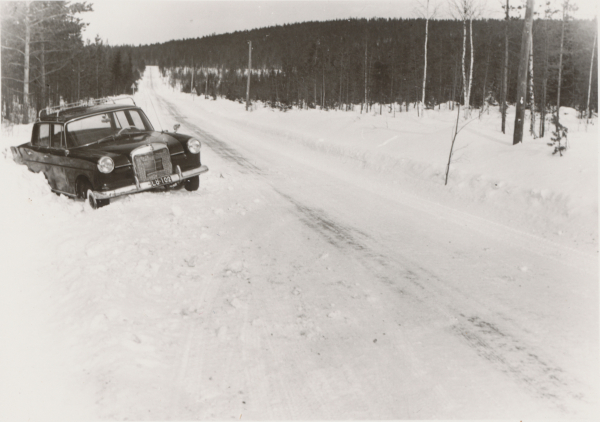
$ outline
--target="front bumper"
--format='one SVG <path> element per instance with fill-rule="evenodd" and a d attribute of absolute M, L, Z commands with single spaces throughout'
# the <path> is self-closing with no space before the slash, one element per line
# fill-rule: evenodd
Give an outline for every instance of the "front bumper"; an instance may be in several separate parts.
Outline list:
<path fill-rule="evenodd" d="M 120 196 L 136 193 L 155 188 L 150 181 L 144 182 L 138 182 L 136 179 L 136 184 L 130 185 L 112 190 L 102 191 L 93 191 L 91 194 L 95 200 L 100 200 L 114 198 Z M 178 165 L 176 168 L 176 173 L 170 175 L 173 184 L 198 175 L 199 175 L 208 171 L 208 167 L 202 165 L 200 167 L 185 171 L 181 171 Z"/>

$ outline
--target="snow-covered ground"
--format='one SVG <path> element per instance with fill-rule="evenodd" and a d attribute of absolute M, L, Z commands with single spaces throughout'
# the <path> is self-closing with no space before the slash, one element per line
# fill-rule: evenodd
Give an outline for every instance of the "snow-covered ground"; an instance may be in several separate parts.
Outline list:
<path fill-rule="evenodd" d="M 282 113 L 258 106 L 246 113 L 244 105 L 224 100 L 213 101 L 172 91 L 160 77 L 157 69 L 149 66 L 136 98 L 158 129 L 181 123 L 180 132 L 196 135 L 203 143 L 203 163 L 209 167 L 198 192 L 150 192 L 114 200 L 110 206 L 94 211 L 86 204 L 51 194 L 44 177 L 13 163 L 7 147 L 28 141 L 31 126 L 2 129 L 0 176 L 5 186 L 0 220 L 2 239 L 0 420 L 133 419 L 472 419 L 591 418 L 598 415 L 599 368 L 598 313 L 598 249 L 597 122 L 586 128 L 568 108 L 560 118 L 569 129 L 569 149 L 563 157 L 553 156 L 547 139 L 526 138 L 524 144 L 512 146 L 512 134 L 501 135 L 497 109 L 469 121 L 463 119 L 447 187 L 444 175 L 456 113 L 441 108 L 418 118 L 415 112 L 375 113 L 305 110 Z"/>

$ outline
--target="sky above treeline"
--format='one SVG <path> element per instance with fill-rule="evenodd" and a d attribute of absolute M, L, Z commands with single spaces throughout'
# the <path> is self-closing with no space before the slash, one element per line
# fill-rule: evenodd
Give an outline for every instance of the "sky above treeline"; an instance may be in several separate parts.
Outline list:
<path fill-rule="evenodd" d="M 170 40 L 202 37 L 213 34 L 220 34 L 299 22 L 357 18 L 416 18 L 422 16 L 426 0 L 394 0 L 348 1 L 338 0 L 320 1 L 316 0 L 294 1 L 290 0 L 268 1 L 230 1 L 226 0 L 212 1 L 104 0 L 91 0 L 94 11 L 83 15 L 83 20 L 89 24 L 84 33 L 84 39 L 93 40 L 98 35 L 112 45 L 130 44 L 134 45 L 166 42 Z M 477 0 L 482 17 L 502 19 L 503 15 L 502 6 L 506 0 Z M 573 0 L 580 8 L 575 14 L 576 18 L 591 19 L 597 14 L 597 0 Z M 446 0 L 430 0 L 430 9 L 437 5 L 437 18 L 452 18 L 450 2 Z M 537 10 L 541 11 L 546 0 L 535 0 Z M 511 0 L 512 5 L 525 5 L 525 0 Z M 561 0 L 552 0 L 558 9 Z"/>

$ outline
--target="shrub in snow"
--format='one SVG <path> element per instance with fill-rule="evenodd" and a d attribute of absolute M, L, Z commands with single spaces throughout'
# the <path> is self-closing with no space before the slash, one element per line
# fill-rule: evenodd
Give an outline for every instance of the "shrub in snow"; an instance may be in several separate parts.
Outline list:
<path fill-rule="evenodd" d="M 551 142 L 547 144 L 554 147 L 553 155 L 558 152 L 561 157 L 562 155 L 562 151 L 565 151 L 567 147 L 567 136 L 568 128 L 560 124 L 556 115 L 553 115 L 551 119 L 551 123 L 555 125 L 555 129 L 552 133 Z M 562 140 L 564 139 L 565 144 L 562 146 Z"/>

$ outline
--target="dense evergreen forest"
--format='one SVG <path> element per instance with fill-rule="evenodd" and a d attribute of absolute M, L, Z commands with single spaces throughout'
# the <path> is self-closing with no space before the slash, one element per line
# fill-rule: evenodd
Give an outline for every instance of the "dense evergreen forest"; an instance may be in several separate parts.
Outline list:
<path fill-rule="evenodd" d="M 158 65 L 164 75 L 186 92 L 241 101 L 246 99 L 249 40 L 252 47 L 251 100 L 286 109 L 290 107 L 336 109 L 395 106 L 399 111 L 419 102 L 430 108 L 445 102 L 458 102 L 479 108 L 501 102 L 505 49 L 508 45 L 507 103 L 515 103 L 523 20 L 428 20 L 427 67 L 424 73 L 426 19 L 353 19 L 322 22 L 307 22 L 141 46 L 108 46 L 98 37 L 92 42 L 82 42 L 81 32 L 84 25 L 80 15 L 93 11 L 90 4 L 55 1 L 2 2 L 2 117 L 14 121 L 30 121 L 37 110 L 46 106 L 93 97 L 128 93 L 147 65 Z M 557 105 L 574 107 L 583 112 L 586 108 L 591 75 L 590 109 L 598 111 L 597 61 L 591 57 L 595 48 L 596 22 L 591 20 L 571 20 L 567 14 L 547 7 L 534 21 L 530 97 L 537 111 L 550 111 Z"/>
<path fill-rule="evenodd" d="M 73 102 L 83 99 L 128 93 L 132 93 L 131 85 L 140 78 L 143 69 L 133 63 L 133 56 L 131 47 L 112 47 L 106 44 L 97 36 L 94 42 L 82 42 L 82 30 L 85 26 L 81 18 L 82 14 L 94 11 L 91 4 L 58 1 L 1 2 L 2 47 L 1 58 L 2 86 L 2 118 L 16 123 L 34 121 L 37 110 L 49 106 Z"/>
<path fill-rule="evenodd" d="M 279 107 L 320 107 L 324 109 L 346 109 L 353 105 L 388 105 L 394 103 L 407 105 L 421 101 L 424 70 L 425 19 L 352 19 L 324 22 L 307 22 L 137 47 L 132 51 L 138 61 L 159 66 L 164 75 L 170 75 L 172 84 L 179 84 L 185 92 L 191 92 L 192 78 L 197 95 L 223 96 L 232 100 L 244 100 L 246 96 L 246 78 L 249 52 L 248 41 L 252 42 L 251 98 Z M 429 24 L 425 105 L 430 108 L 447 101 L 464 102 L 462 82 L 463 26 L 461 20 L 430 20 Z M 472 25 L 473 55 L 473 72 L 470 105 L 476 107 L 497 104 L 500 98 L 505 45 L 505 20 L 473 20 Z M 566 23 L 562 63 L 561 105 L 584 110 L 586 105 L 596 21 L 572 20 Z M 562 20 L 536 19 L 533 29 L 533 92 L 538 108 L 545 95 L 547 107 L 556 104 Z M 507 102 L 515 102 L 523 20 L 508 20 L 508 39 L 509 53 Z M 591 103 L 597 108 L 597 65 L 593 66 Z M 468 70 L 470 49 L 468 43 L 466 51 Z"/>

